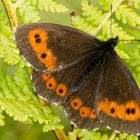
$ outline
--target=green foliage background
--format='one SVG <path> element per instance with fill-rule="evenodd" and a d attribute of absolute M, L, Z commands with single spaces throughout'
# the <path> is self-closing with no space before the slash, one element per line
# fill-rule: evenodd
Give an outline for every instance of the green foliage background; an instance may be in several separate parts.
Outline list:
<path fill-rule="evenodd" d="M 103 128 L 97 131 L 88 131 L 77 129 L 72 127 L 69 121 L 65 116 L 63 112 L 63 108 L 61 107 L 49 105 L 44 102 L 37 97 L 33 90 L 31 81 L 29 77 L 31 70 L 21 58 L 15 44 L 14 33 L 17 27 L 24 24 L 35 22 L 50 22 L 74 27 L 94 35 L 100 39 L 105 40 L 111 37 L 119 36 L 120 42 L 116 48 L 119 55 L 125 60 L 132 72 L 138 84 L 140 85 L 140 42 L 136 41 L 129 41 L 132 40 L 140 40 L 140 0 L 69 0 L 1 0 L 0 3 L 0 126 L 1 124 L 0 133 L 0 140 L 14 139 L 15 140 L 28 140 L 32 139 L 37 140 L 39 139 L 44 140 L 54 140 L 58 139 L 63 140 L 104 140 L 138 140 L 138 136 L 127 136 L 122 134 L 118 134 L 110 130 Z M 113 14 L 111 16 L 110 7 L 112 3 L 112 10 Z"/>

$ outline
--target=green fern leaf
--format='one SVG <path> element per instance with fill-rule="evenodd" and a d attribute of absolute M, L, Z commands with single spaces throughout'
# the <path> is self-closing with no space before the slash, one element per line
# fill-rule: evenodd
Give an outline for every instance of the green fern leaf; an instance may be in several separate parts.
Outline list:
<path fill-rule="evenodd" d="M 123 24 L 127 24 L 131 26 L 133 26 L 140 25 L 140 16 L 133 10 L 131 9 L 133 8 L 129 8 L 128 5 L 123 4 L 119 6 L 115 12 L 116 17 L 117 19 L 122 21 Z"/>
<path fill-rule="evenodd" d="M 100 0 L 99 3 L 105 11 L 110 11 L 111 9 L 111 5 L 114 5 L 116 1 L 114 0 Z"/>
<path fill-rule="evenodd" d="M 36 22 L 40 20 L 39 11 L 36 11 L 36 7 L 32 5 L 32 4 L 31 0 L 27 0 L 29 1 L 26 1 L 21 5 L 17 8 L 17 12 L 22 22 L 26 24 L 29 23 Z"/>
<path fill-rule="evenodd" d="M 91 25 L 83 18 L 79 16 L 72 16 L 72 25 L 76 28 L 87 32 L 91 34 L 94 32 L 95 28 Z"/>
<path fill-rule="evenodd" d="M 16 48 L 16 46 L 11 36 L 7 36 L 2 34 L 0 34 L 0 57 L 3 58 L 6 63 L 10 64 L 14 64 L 18 63 L 21 59 L 20 60 L 19 52 Z"/>
<path fill-rule="evenodd" d="M 3 58 L 4 61 L 9 64 L 15 64 L 19 62 L 20 60 L 21 62 L 21 59 L 19 55 L 19 51 L 16 48 L 15 42 L 14 42 L 13 38 L 13 34 L 10 26 L 8 20 L 8 18 L 5 18 L 6 14 L 3 9 L 2 5 L 0 3 L 0 21 L 3 21 L 1 22 L 0 23 L 0 58 Z"/>
<path fill-rule="evenodd" d="M 63 127 L 60 123 L 60 119 L 56 116 L 54 116 L 51 110 L 48 106 L 41 106 L 37 97 L 34 93 L 33 91 L 31 82 L 29 78 L 28 73 L 25 69 L 18 66 L 16 71 L 14 75 L 14 79 L 10 76 L 5 74 L 5 72 L 0 71 L 0 78 L 1 82 L 0 89 L 0 104 L 2 111 L 4 111 L 16 120 L 20 121 L 25 122 L 31 123 L 33 121 L 41 123 L 39 124 L 44 124 L 44 126 L 43 130 L 46 131 L 57 129 L 62 129 Z"/>
<path fill-rule="evenodd" d="M 96 7 L 92 5 L 89 5 L 88 1 L 84 0 L 81 1 L 82 17 L 78 16 L 73 16 L 72 18 L 72 22 L 73 26 L 79 29 L 89 32 L 89 33 L 94 35 L 96 27 L 101 23 L 106 16 L 107 13 L 106 12 L 104 13 Z M 117 23 L 113 22 L 112 26 L 113 36 L 119 36 L 120 39 L 124 38 L 130 40 L 135 38 L 133 37 L 123 30 L 123 28 Z M 101 31 L 99 36 L 97 36 L 101 39 L 110 38 L 110 21 L 107 21 L 104 25 Z"/>
<path fill-rule="evenodd" d="M 38 0 L 38 6 L 39 10 L 41 10 L 50 11 L 54 13 L 56 12 L 57 13 L 63 13 L 68 11 L 68 9 L 64 6 L 61 4 L 60 4 L 55 0 Z"/>
<path fill-rule="evenodd" d="M 120 24 L 116 23 L 112 20 L 112 27 L 111 25 L 113 33 L 113 37 L 119 36 L 119 39 L 122 40 L 125 38 L 127 40 L 133 40 L 134 38 L 134 37 L 130 35 L 120 26 L 118 25 Z M 107 39 L 110 38 L 110 20 L 106 22 L 103 27 L 101 31 L 102 37 L 102 39 L 105 38 Z"/>

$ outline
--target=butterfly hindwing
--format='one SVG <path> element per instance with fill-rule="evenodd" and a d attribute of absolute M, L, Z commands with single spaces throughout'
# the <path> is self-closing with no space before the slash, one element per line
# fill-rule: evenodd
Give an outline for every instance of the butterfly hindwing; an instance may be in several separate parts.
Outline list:
<path fill-rule="evenodd" d="M 115 54 L 114 55 L 108 54 L 105 59 L 105 63 L 104 65 L 102 77 L 100 80 L 100 85 L 98 88 L 98 92 L 96 96 L 96 104 L 99 112 L 98 116 L 104 125 L 106 125 L 115 130 L 118 131 L 129 134 L 136 134 L 140 133 L 140 94 L 139 89 L 133 77 L 125 63 Z"/>
<path fill-rule="evenodd" d="M 62 104 L 67 115 L 72 122 L 74 124 L 78 127 L 80 128 L 91 129 L 95 129 L 99 128 L 101 124 L 99 120 L 97 119 L 95 107 L 95 100 L 94 89 L 90 87 L 94 85 L 95 85 L 98 79 L 98 77 L 92 77 L 85 82 L 78 90 L 78 92 L 74 93 L 70 92 L 75 82 L 81 74 L 83 71 L 84 65 L 85 67 L 90 59 L 91 58 L 88 58 L 81 62 L 76 64 L 76 66 L 72 66 L 68 68 L 55 73 L 49 76 L 47 74 L 47 76 L 43 73 L 38 72 L 34 70 L 33 69 L 32 78 L 34 87 L 38 95 L 42 98 L 50 103 Z M 99 68 L 95 68 L 97 69 L 95 73 L 95 76 Z M 82 110 L 84 112 L 85 110 L 85 114 L 82 114 Z M 76 106 L 74 102 L 78 102 Z M 48 86 L 51 84 L 51 87 Z"/>
<path fill-rule="evenodd" d="M 100 77 L 102 72 L 102 69 L 103 65 L 96 65 L 92 72 L 92 77 L 90 74 L 90 76 L 86 81 L 78 90 L 78 91 L 72 94 L 67 101 L 64 107 L 65 110 L 68 116 L 75 125 L 76 127 L 86 129 L 92 130 L 90 129 L 96 129 L 102 126 L 101 123 L 98 118 L 98 110 L 96 110 L 96 92 L 97 88 L 96 87 L 98 86 Z"/>
<path fill-rule="evenodd" d="M 36 69 L 40 71 L 49 71 L 51 72 L 58 71 L 64 67 L 68 67 L 68 66 L 78 62 L 79 61 L 84 59 L 89 53 L 93 52 L 97 42 L 101 42 L 99 40 L 88 34 L 78 30 L 72 28 L 54 24 L 44 23 L 35 23 L 23 26 L 22 26 L 18 28 L 15 34 L 15 36 L 18 48 L 23 57 Z"/>

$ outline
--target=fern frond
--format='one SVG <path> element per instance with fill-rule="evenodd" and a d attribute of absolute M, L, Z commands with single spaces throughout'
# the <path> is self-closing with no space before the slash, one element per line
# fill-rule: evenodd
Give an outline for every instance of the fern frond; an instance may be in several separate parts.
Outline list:
<path fill-rule="evenodd" d="M 1 20 L 0 25 L 0 32 L 4 31 L 8 31 L 7 32 L 11 30 L 9 24 L 8 25 L 9 21 L 8 23 L 8 18 L 5 18 L 6 14 L 4 11 L 4 10 L 1 3 L 0 4 L 0 22 Z"/>
<path fill-rule="evenodd" d="M 94 35 L 95 30 L 97 26 L 101 23 L 106 16 L 107 13 L 105 11 L 104 13 L 96 7 L 93 5 L 89 5 L 88 1 L 84 0 L 81 1 L 82 17 L 78 16 L 72 17 L 72 23 L 76 28 L 84 30 Z M 119 24 L 113 21 L 112 27 L 113 35 L 114 36 L 119 36 L 120 39 L 124 38 L 130 40 L 135 38 L 129 34 L 125 31 L 123 29 Z M 110 21 L 108 20 L 104 25 L 98 37 L 101 39 L 110 38 Z"/>
<path fill-rule="evenodd" d="M 113 37 L 119 36 L 120 41 L 121 40 L 125 38 L 127 40 L 131 40 L 135 38 L 129 34 L 120 26 L 119 25 L 119 24 L 114 22 L 114 20 L 112 20 L 112 26 L 111 26 L 113 33 Z M 106 22 L 103 27 L 101 31 L 103 38 L 107 38 L 105 39 L 110 38 L 110 20 Z"/>
<path fill-rule="evenodd" d="M 39 11 L 36 10 L 36 6 L 33 6 L 31 0 L 27 0 L 29 1 L 26 1 L 21 5 L 17 8 L 17 12 L 22 22 L 26 24 L 29 23 L 36 22 L 40 20 Z"/>
<path fill-rule="evenodd" d="M 138 84 L 140 85 L 140 45 L 139 45 L 132 47 L 133 46 L 129 47 L 126 47 L 126 45 L 122 45 L 118 47 L 122 50 L 128 55 L 129 59 L 126 59 L 126 61 L 135 78 Z"/>
<path fill-rule="evenodd" d="M 94 26 L 100 25 L 99 24 L 103 19 L 105 17 L 104 13 L 95 6 L 93 5 L 89 5 L 88 1 L 84 0 L 82 0 L 81 3 L 81 5 L 82 15 L 87 22 L 90 22 L 88 23 Z"/>
<path fill-rule="evenodd" d="M 69 133 L 68 138 L 70 140 L 74 140 L 78 139 L 83 140 L 130 140 L 128 139 L 134 140 L 138 140 L 138 137 L 136 136 L 127 136 L 122 134 L 118 134 L 109 130 L 105 131 L 91 131 L 76 129 L 74 129 L 74 131 Z M 109 133 L 106 133 L 107 132 Z"/>
<path fill-rule="evenodd" d="M 116 9 L 115 14 L 116 18 L 121 21 L 122 21 L 123 24 L 127 24 L 131 26 L 133 26 L 140 25 L 140 16 L 133 10 L 131 9 L 133 8 L 129 8 L 128 5 L 124 4 L 122 4 Z"/>
<path fill-rule="evenodd" d="M 20 68 L 22 67 L 18 66 L 13 78 L 12 79 L 10 75 L 6 75 L 4 71 L 1 70 L 0 73 L 0 82 L 1 80 L 0 89 L 0 104 L 2 111 L 4 111 L 10 116 L 19 121 L 31 123 L 33 121 L 41 123 L 39 124 L 44 124 L 44 126 L 43 130 L 46 131 L 53 130 L 57 128 L 60 129 L 64 128 L 63 127 L 60 123 L 60 119 L 56 116 L 55 116 L 50 108 L 50 107 L 43 105 L 41 106 L 37 97 L 34 93 L 33 91 L 31 82 L 29 78 L 28 73 L 25 68 Z"/>
<path fill-rule="evenodd" d="M 116 1 L 114 0 L 100 0 L 99 3 L 102 7 L 104 11 L 110 11 L 111 9 L 111 5 L 114 5 Z"/>
<path fill-rule="evenodd" d="M 36 2 L 38 6 L 39 10 L 52 11 L 50 12 L 57 13 L 63 13 L 68 11 L 68 9 L 63 5 L 58 3 L 58 1 L 54 0 L 37 0 L 39 1 L 36 0 Z"/>
<path fill-rule="evenodd" d="M 3 58 L 4 61 L 9 64 L 14 64 L 18 63 L 21 59 L 20 60 L 19 52 L 16 48 L 16 46 L 11 36 L 8 36 L 8 37 L 5 35 L 0 34 L 0 57 Z"/>
<path fill-rule="evenodd" d="M 77 15 L 78 16 L 72 16 L 72 25 L 76 28 L 87 32 L 92 34 L 95 30 L 95 27 L 94 27 L 90 24 L 83 18 Z"/>

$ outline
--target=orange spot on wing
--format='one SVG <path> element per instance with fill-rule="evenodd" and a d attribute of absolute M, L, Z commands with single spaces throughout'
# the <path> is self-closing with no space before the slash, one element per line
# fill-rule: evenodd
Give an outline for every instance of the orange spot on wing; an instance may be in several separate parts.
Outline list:
<path fill-rule="evenodd" d="M 49 77 L 49 81 L 48 79 L 46 83 L 47 88 L 51 90 L 55 90 L 57 85 L 55 78 L 51 77 L 50 79 Z"/>
<path fill-rule="evenodd" d="M 52 70 L 51 69 L 56 66 L 56 62 L 57 60 L 55 56 L 53 54 L 51 50 L 52 49 L 48 49 L 39 53 L 37 53 L 37 56 L 40 61 L 45 64 L 48 70 Z M 44 58 L 43 59 L 42 54 L 46 54 L 46 57 Z"/>
<path fill-rule="evenodd" d="M 140 118 L 140 111 L 138 106 L 136 102 L 132 101 L 130 101 L 126 103 L 125 117 L 125 120 L 129 120 L 132 121 L 136 120 Z"/>
<path fill-rule="evenodd" d="M 81 117 L 85 117 L 88 118 L 90 114 L 91 110 L 91 108 L 90 107 L 82 106 L 79 111 L 80 111 L 80 115 Z"/>
<path fill-rule="evenodd" d="M 136 102 L 131 100 L 131 101 L 126 102 L 126 104 L 117 104 L 117 102 L 113 101 L 109 101 L 108 99 L 104 99 L 104 100 L 100 102 L 99 107 L 99 111 L 101 110 L 108 115 L 112 117 L 118 118 L 123 120 L 134 121 L 140 119 L 140 109 L 137 103 Z"/>
<path fill-rule="evenodd" d="M 67 92 L 67 88 L 66 85 L 62 84 L 59 84 L 56 89 L 56 94 L 60 96 L 65 96 Z"/>
<path fill-rule="evenodd" d="M 48 70 L 50 70 L 56 66 L 56 62 L 57 60 L 53 53 L 52 53 L 51 49 L 48 48 L 47 39 L 48 41 L 48 34 L 45 30 L 41 29 L 32 29 L 34 30 L 30 30 L 28 37 L 29 43 L 36 54 L 38 59 L 45 65 Z M 46 54 L 47 57 L 42 57 L 42 54 Z"/>
<path fill-rule="evenodd" d="M 46 81 L 52 76 L 48 74 L 46 74 L 45 73 L 41 75 L 43 80 Z"/>
<path fill-rule="evenodd" d="M 116 116 L 119 118 L 124 120 L 125 114 L 125 109 L 126 109 L 124 104 L 119 104 L 117 107 L 117 112 Z"/>
<path fill-rule="evenodd" d="M 107 112 L 110 116 L 115 117 L 116 117 L 117 105 L 118 104 L 114 101 L 111 101 L 109 104 L 108 112 Z"/>
<path fill-rule="evenodd" d="M 34 45 L 34 50 L 37 54 L 38 53 L 46 50 L 48 45 L 46 44 L 48 43 L 44 42 L 39 44 Z"/>
<path fill-rule="evenodd" d="M 108 113 L 109 107 L 109 102 L 107 98 L 104 99 L 104 100 L 100 102 L 99 107 L 99 112 L 101 110 L 106 113 Z"/>
<path fill-rule="evenodd" d="M 31 46 L 35 52 L 40 52 L 41 50 L 45 50 L 47 48 L 47 44 L 48 36 L 46 31 L 41 29 L 32 29 L 34 30 L 30 30 L 28 37 L 29 42 Z"/>
<path fill-rule="evenodd" d="M 94 119 L 96 118 L 96 114 L 94 109 L 92 109 L 90 113 L 89 118 Z"/>
<path fill-rule="evenodd" d="M 75 110 L 77 110 L 81 107 L 82 103 L 82 102 L 80 98 L 74 98 L 70 103 L 71 107 Z"/>

